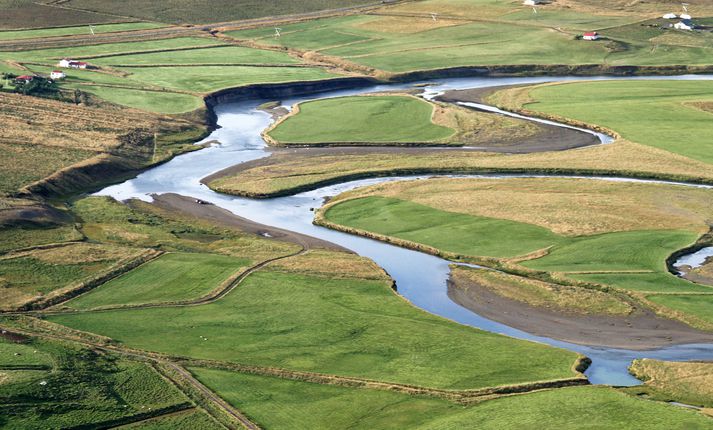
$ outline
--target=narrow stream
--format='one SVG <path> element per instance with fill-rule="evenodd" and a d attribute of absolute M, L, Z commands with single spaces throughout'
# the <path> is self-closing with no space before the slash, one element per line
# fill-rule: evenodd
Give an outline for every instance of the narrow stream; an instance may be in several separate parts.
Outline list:
<path fill-rule="evenodd" d="M 680 345 L 649 351 L 637 351 L 583 346 L 538 336 L 486 319 L 455 303 L 447 295 L 447 281 L 449 273 L 449 262 L 440 258 L 376 241 L 323 228 L 312 224 L 313 214 L 311 209 L 320 207 L 324 198 L 355 188 L 395 180 L 419 180 L 417 177 L 380 178 L 348 182 L 286 197 L 263 200 L 254 200 L 215 193 L 199 182 L 201 178 L 230 166 L 269 156 L 259 133 L 272 123 L 269 115 L 255 109 L 263 100 L 252 100 L 243 102 L 218 106 L 216 110 L 220 127 L 204 141 L 216 140 L 222 143 L 206 149 L 182 155 L 123 183 L 105 188 L 96 194 L 111 196 L 119 200 L 137 198 L 150 201 L 152 194 L 175 193 L 205 200 L 241 216 L 260 223 L 298 232 L 333 242 L 373 260 L 387 271 L 396 281 L 399 293 L 417 306 L 427 311 L 473 327 L 514 337 L 543 343 L 581 353 L 591 358 L 594 362 L 586 373 L 593 384 L 634 385 L 641 383 L 627 372 L 628 366 L 633 358 L 651 358 L 676 361 L 695 360 L 713 360 L 713 344 Z M 619 78 L 595 77 L 541 77 L 537 78 L 467 78 L 440 80 L 427 89 L 431 94 L 449 90 L 569 80 L 634 79 L 663 79 L 651 77 Z M 379 91 L 410 88 L 410 84 L 401 84 L 332 92 L 283 100 L 283 104 L 289 106 L 299 101 Z M 713 79 L 711 76 L 679 76 L 665 79 Z M 596 178 L 603 180 L 636 181 L 622 178 Z M 505 180 L 512 176 L 487 175 Z M 478 175 L 468 175 L 463 177 L 485 177 Z"/>

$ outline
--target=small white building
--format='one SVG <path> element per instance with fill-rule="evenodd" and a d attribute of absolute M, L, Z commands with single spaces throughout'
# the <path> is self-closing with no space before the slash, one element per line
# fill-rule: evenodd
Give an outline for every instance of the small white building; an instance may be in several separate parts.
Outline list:
<path fill-rule="evenodd" d="M 667 19 L 675 19 L 679 17 L 674 13 L 668 13 L 662 16 L 664 17 L 662 18 Z"/>
<path fill-rule="evenodd" d="M 582 37 L 583 40 L 587 40 L 592 41 L 598 40 L 600 37 L 598 33 L 596 32 L 585 32 Z"/>
<path fill-rule="evenodd" d="M 65 73 L 61 71 L 55 70 L 50 73 L 50 78 L 53 80 L 58 80 L 66 78 L 66 74 Z"/>
<path fill-rule="evenodd" d="M 692 16 L 688 14 L 684 13 L 684 14 L 679 15 L 679 19 L 680 18 L 683 20 L 691 20 L 692 18 Z"/>
<path fill-rule="evenodd" d="M 66 58 L 59 61 L 58 66 L 64 68 L 85 69 L 88 67 L 88 63 L 84 62 L 76 61 L 69 59 L 66 59 Z"/>
<path fill-rule="evenodd" d="M 688 20 L 683 20 L 673 25 L 674 28 L 677 29 L 681 30 L 692 31 L 695 27 L 695 26 L 692 21 Z"/>
<path fill-rule="evenodd" d="M 64 58 L 66 59 L 61 59 L 58 64 L 59 67 L 65 68 L 69 68 L 71 63 L 73 62 L 73 60 Z"/>
<path fill-rule="evenodd" d="M 524 0 L 523 3 L 523 5 L 532 6 L 543 4 L 545 2 L 542 0 Z"/>

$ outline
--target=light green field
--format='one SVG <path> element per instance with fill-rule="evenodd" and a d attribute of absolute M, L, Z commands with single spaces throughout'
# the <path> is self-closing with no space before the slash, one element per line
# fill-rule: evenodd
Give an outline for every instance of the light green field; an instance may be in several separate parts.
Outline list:
<path fill-rule="evenodd" d="M 417 310 L 394 294 L 388 281 L 347 277 L 338 278 L 309 275 L 310 271 L 298 265 L 298 272 L 265 269 L 253 274 L 227 296 L 211 304 L 185 308 L 162 308 L 143 310 L 124 310 L 50 316 L 49 320 L 74 328 L 109 336 L 128 346 L 191 357 L 232 361 L 248 364 L 359 377 L 442 388 L 474 388 L 574 376 L 571 369 L 575 354 L 462 326 Z M 334 263 L 326 256 L 319 266 L 328 268 Z"/>
<path fill-rule="evenodd" d="M 103 57 L 92 60 L 93 63 L 100 65 L 142 65 L 165 64 L 185 65 L 200 64 L 298 64 L 298 60 L 282 52 L 255 49 L 237 46 L 224 46 L 212 48 L 192 49 L 186 50 L 124 55 L 109 57 Z"/>
<path fill-rule="evenodd" d="M 344 97 L 301 103 L 299 113 L 286 119 L 270 132 L 270 136 L 283 143 L 366 142 L 430 142 L 442 140 L 454 134 L 455 130 L 435 124 L 431 121 L 434 108 L 430 103 L 410 96 L 357 96 Z"/>
<path fill-rule="evenodd" d="M 705 295 L 683 295 L 667 294 L 665 295 L 650 295 L 646 297 L 653 302 L 681 312 L 693 315 L 709 323 L 713 323 L 713 296 Z"/>
<path fill-rule="evenodd" d="M 150 91 L 145 91 L 112 87 L 77 85 L 72 87 L 80 89 L 82 91 L 90 93 L 110 102 L 126 106 L 151 112 L 173 114 L 188 112 L 198 109 L 204 106 L 203 99 L 193 95 L 170 92 Z"/>
<path fill-rule="evenodd" d="M 536 102 L 526 105 L 527 109 L 559 115 L 610 128 L 618 132 L 625 138 L 635 142 L 656 147 L 708 163 L 713 163 L 713 141 L 708 138 L 713 132 L 713 112 L 705 106 L 713 106 L 713 81 L 628 81 L 624 82 L 604 82 L 572 83 L 534 88 L 529 94 Z M 697 101 L 708 104 L 697 105 Z"/>
<path fill-rule="evenodd" d="M 27 366 L 46 366 L 48 369 L 52 367 L 53 363 L 52 355 L 46 351 L 38 350 L 37 347 L 29 343 L 17 343 L 8 341 L 4 338 L 0 337 L 0 371 L 15 368 L 21 368 Z"/>
<path fill-rule="evenodd" d="M 222 430 L 225 428 L 216 422 L 206 413 L 198 410 L 194 410 L 189 412 L 168 416 L 158 418 L 136 424 L 123 427 L 121 428 L 128 429 L 153 430 Z"/>
<path fill-rule="evenodd" d="M 68 306 L 79 309 L 87 309 L 104 306 L 137 304 L 187 300 L 203 296 L 217 288 L 232 275 L 247 265 L 247 260 L 222 255 L 204 254 L 170 253 L 141 266 L 118 278 L 113 279 L 100 287 L 67 303 Z"/>
<path fill-rule="evenodd" d="M 713 57 L 712 36 L 701 32 L 693 43 L 688 39 L 689 35 L 669 30 L 642 28 L 638 22 L 641 18 L 634 15 L 595 14 L 592 10 L 579 10 L 540 6 L 538 14 L 533 14 L 531 8 L 505 0 L 446 1 L 432 0 L 415 5 L 398 6 L 387 10 L 390 15 L 396 10 L 403 16 L 384 16 L 362 15 L 322 19 L 282 26 L 282 37 L 274 39 L 272 27 L 228 32 L 233 38 L 254 40 L 265 45 L 278 45 L 306 51 L 316 51 L 362 65 L 392 72 L 474 65 L 533 64 L 591 64 L 624 65 L 707 64 Z M 583 32 L 597 30 L 610 40 L 590 42 L 575 39 Z M 437 22 L 431 19 L 431 12 L 444 14 Z M 447 17 L 455 15 L 462 19 L 449 21 Z"/>
<path fill-rule="evenodd" d="M 709 419 L 695 412 L 660 403 L 637 399 L 609 388 L 599 387 L 565 388 L 491 400 L 477 405 L 466 407 L 438 399 L 422 398 L 391 392 L 322 385 L 207 369 L 191 368 L 192 372 L 205 384 L 215 390 L 230 403 L 239 408 L 264 428 L 275 429 L 299 428 L 320 429 L 348 428 L 354 429 L 529 429 L 543 426 L 549 429 L 639 429 L 644 422 L 647 429 L 666 429 L 709 428 L 713 427 Z"/>
<path fill-rule="evenodd" d="M 671 253 L 694 242 L 698 236 L 694 232 L 682 230 L 641 230 L 572 237 L 560 236 L 545 228 L 525 223 L 445 211 L 399 199 L 372 196 L 347 200 L 328 208 L 324 215 L 328 221 L 341 225 L 427 245 L 454 254 L 478 257 L 514 257 L 551 247 L 547 255 L 520 264 L 533 269 L 554 272 L 600 271 L 607 274 L 571 274 L 574 279 L 598 282 L 624 289 L 655 291 L 712 291 L 708 288 L 675 278 L 666 271 L 665 260 Z M 628 271 L 650 272 L 639 274 L 622 273 Z"/>
<path fill-rule="evenodd" d="M 78 26 L 74 27 L 60 27 L 39 29 L 10 31 L 0 31 L 0 40 L 24 39 L 31 38 L 49 37 L 75 35 L 91 34 L 88 26 Z M 124 31 L 140 30 L 164 27 L 165 25 L 156 23 L 142 22 L 135 22 L 131 23 L 103 24 L 93 26 L 94 34 Z"/>

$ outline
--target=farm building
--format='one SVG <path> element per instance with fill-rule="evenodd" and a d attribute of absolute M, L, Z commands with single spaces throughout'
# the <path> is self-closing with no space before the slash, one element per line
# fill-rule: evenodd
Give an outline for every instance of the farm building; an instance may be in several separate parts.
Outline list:
<path fill-rule="evenodd" d="M 583 40 L 589 40 L 591 41 L 598 40 L 600 36 L 599 35 L 597 32 L 585 32 L 582 37 Z"/>
<path fill-rule="evenodd" d="M 683 20 L 673 25 L 675 29 L 692 31 L 695 27 L 695 26 L 691 20 Z"/>
<path fill-rule="evenodd" d="M 684 14 L 679 15 L 679 19 L 680 18 L 683 20 L 691 20 L 692 18 L 692 16 L 684 13 Z"/>
<path fill-rule="evenodd" d="M 50 77 L 50 78 L 54 80 L 63 79 L 67 76 L 66 75 L 64 72 L 56 70 L 55 70 L 51 72 Z"/>
<path fill-rule="evenodd" d="M 63 59 L 59 61 L 58 66 L 61 67 L 65 68 L 86 69 L 88 65 L 88 64 L 84 62 L 75 61 L 70 59 Z"/>
<path fill-rule="evenodd" d="M 533 6 L 542 4 L 545 2 L 542 0 L 524 0 L 523 3 L 524 5 Z"/>
<path fill-rule="evenodd" d="M 34 76 L 28 75 L 22 75 L 15 78 L 14 82 L 20 84 L 26 84 L 30 82 L 34 79 Z"/>
<path fill-rule="evenodd" d="M 674 13 L 668 13 L 662 16 L 664 17 L 661 18 L 668 19 L 675 19 L 679 17 Z"/>

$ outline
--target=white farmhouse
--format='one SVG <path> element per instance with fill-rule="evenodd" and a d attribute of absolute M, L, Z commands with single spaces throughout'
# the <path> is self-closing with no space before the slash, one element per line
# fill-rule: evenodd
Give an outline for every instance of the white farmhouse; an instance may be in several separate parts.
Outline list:
<path fill-rule="evenodd" d="M 692 21 L 688 20 L 683 20 L 673 25 L 674 29 L 685 30 L 690 31 L 694 29 L 695 26 Z"/>
<path fill-rule="evenodd" d="M 675 19 L 679 17 L 674 13 L 668 13 L 662 16 L 664 17 L 662 18 L 667 19 Z"/>
<path fill-rule="evenodd" d="M 73 60 L 65 58 L 59 61 L 58 66 L 64 68 L 69 68 L 71 63 L 73 62 Z"/>
<path fill-rule="evenodd" d="M 543 0 L 524 0 L 523 3 L 524 5 L 531 6 L 535 6 L 541 4 L 545 3 L 544 2 Z"/>
<path fill-rule="evenodd" d="M 55 70 L 51 72 L 50 77 L 53 80 L 58 80 L 63 79 L 67 76 L 66 75 L 64 72 L 56 70 Z"/>

